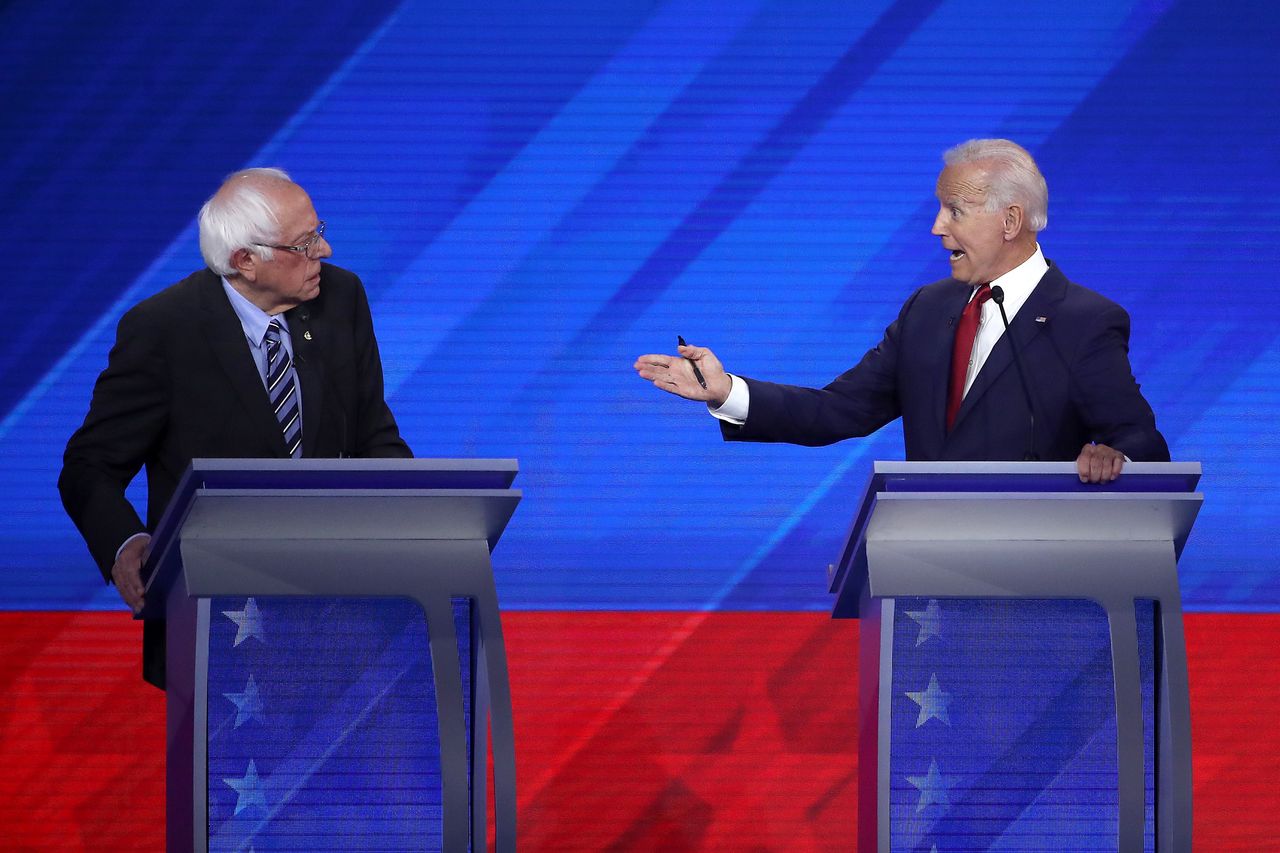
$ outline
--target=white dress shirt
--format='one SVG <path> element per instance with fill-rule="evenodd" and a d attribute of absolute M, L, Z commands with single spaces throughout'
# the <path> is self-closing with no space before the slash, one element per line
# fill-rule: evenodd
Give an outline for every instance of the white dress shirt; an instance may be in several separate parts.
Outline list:
<path fill-rule="evenodd" d="M 991 282 L 992 287 L 999 286 L 1004 290 L 1004 305 L 1010 324 L 1035 287 L 1048 269 L 1048 265 L 1037 243 L 1034 253 L 1023 263 Z M 967 394 L 975 379 L 996 344 L 1005 331 L 998 307 L 993 300 L 987 300 L 983 306 L 964 389 Z"/>
<path fill-rule="evenodd" d="M 265 338 L 268 327 L 273 320 L 277 321 L 282 330 L 281 339 L 282 345 L 289 356 L 291 363 L 295 360 L 291 336 L 287 320 L 284 313 L 269 315 L 234 288 L 224 276 L 222 283 L 224 291 L 241 324 L 251 356 L 252 356 L 265 389 L 267 385 L 268 358 Z M 295 387 L 298 400 L 300 418 L 302 412 L 301 387 L 295 372 Z"/>

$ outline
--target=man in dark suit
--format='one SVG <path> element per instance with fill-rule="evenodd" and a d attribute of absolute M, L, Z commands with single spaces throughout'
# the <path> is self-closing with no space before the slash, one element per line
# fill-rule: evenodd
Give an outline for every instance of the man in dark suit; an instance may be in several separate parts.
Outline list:
<path fill-rule="evenodd" d="M 947 151 L 936 191 L 940 206 L 932 231 L 949 254 L 952 276 L 913 292 L 879 343 L 854 367 L 820 390 L 730 376 L 709 348 L 682 345 L 678 356 L 644 355 L 635 362 L 639 375 L 667 392 L 708 403 L 727 440 L 772 441 L 818 446 L 870 433 L 901 416 L 908 460 L 1076 460 L 1081 481 L 1106 482 L 1118 477 L 1125 461 L 1168 461 L 1169 449 L 1133 376 L 1128 358 L 1129 319 L 1124 309 L 1104 297 L 1069 281 L 1041 252 L 1036 236 L 1047 224 L 1047 187 L 1030 153 L 1008 140 L 972 140 Z M 1006 334 L 997 303 L 1002 300 L 1011 320 Z M 1020 355 L 1027 388 L 1024 392 L 1015 358 Z"/>
<path fill-rule="evenodd" d="M 104 574 L 135 613 L 143 605 L 141 571 L 150 536 L 192 458 L 411 457 L 384 397 L 382 368 L 366 295 L 356 275 L 321 261 L 332 253 L 308 194 L 278 169 L 251 169 L 231 175 L 199 213 L 201 251 L 208 266 L 135 306 L 122 317 L 106 368 L 97 379 L 86 420 L 67 443 L 59 485 L 63 503 Z M 159 687 L 164 685 L 164 625 L 150 620 L 144 626 L 144 678 Z M 148 504 L 146 525 L 125 497 L 125 488 L 143 465 L 147 470 Z"/>

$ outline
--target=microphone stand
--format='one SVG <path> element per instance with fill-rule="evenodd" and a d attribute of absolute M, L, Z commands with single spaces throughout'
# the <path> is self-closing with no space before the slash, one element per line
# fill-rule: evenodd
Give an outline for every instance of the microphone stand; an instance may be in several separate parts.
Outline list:
<path fill-rule="evenodd" d="M 1004 293 L 1002 288 L 998 286 L 991 287 L 992 299 L 997 305 L 1014 358 L 1015 365 L 1027 407 L 1030 421 L 1030 444 L 1024 456 L 1024 461 L 1038 461 L 1038 455 L 1035 451 L 1035 416 L 1033 403 L 1022 362 L 1019 349 L 1013 339 L 1008 318 L 1004 306 Z"/>

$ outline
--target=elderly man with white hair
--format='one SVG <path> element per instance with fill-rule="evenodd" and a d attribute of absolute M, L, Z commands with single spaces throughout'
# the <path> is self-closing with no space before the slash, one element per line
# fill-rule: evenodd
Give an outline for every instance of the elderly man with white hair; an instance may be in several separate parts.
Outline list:
<path fill-rule="evenodd" d="M 880 341 L 857 365 L 820 390 L 730 376 L 709 348 L 681 345 L 678 355 L 644 355 L 634 363 L 639 375 L 664 391 L 707 403 L 727 440 L 823 445 L 871 433 L 901 417 L 908 460 L 1075 460 L 1081 481 L 1106 483 L 1118 477 L 1125 461 L 1168 461 L 1169 449 L 1133 376 L 1128 357 L 1129 317 L 1117 303 L 1072 282 L 1042 254 L 1037 235 L 1047 224 L 1047 187 L 1035 161 L 1025 149 L 1006 139 L 974 139 L 948 150 L 935 190 L 940 206 L 931 231 L 948 254 L 951 276 L 914 291 Z"/>
<path fill-rule="evenodd" d="M 143 605 L 140 571 L 150 535 L 192 458 L 411 457 L 384 398 L 383 373 L 366 294 L 356 274 L 324 262 L 333 252 L 307 193 L 279 169 L 254 168 L 231 174 L 199 213 L 200 246 L 207 267 L 133 307 L 122 317 L 106 367 L 97 379 L 86 419 L 67 444 L 59 487 L 65 507 L 103 573 L 135 612 Z M 149 621 L 144 626 L 143 678 L 159 687 L 164 685 L 164 623 Z M 144 465 L 147 471 L 148 505 L 145 525 L 124 494 L 127 485 Z"/>

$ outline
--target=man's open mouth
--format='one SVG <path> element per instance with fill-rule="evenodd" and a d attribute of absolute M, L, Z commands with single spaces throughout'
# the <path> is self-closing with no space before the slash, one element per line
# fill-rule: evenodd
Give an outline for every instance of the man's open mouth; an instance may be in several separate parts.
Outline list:
<path fill-rule="evenodd" d="M 962 258 L 966 253 L 960 249 L 956 249 L 951 251 L 950 255 L 950 259 L 954 261 Z"/>

